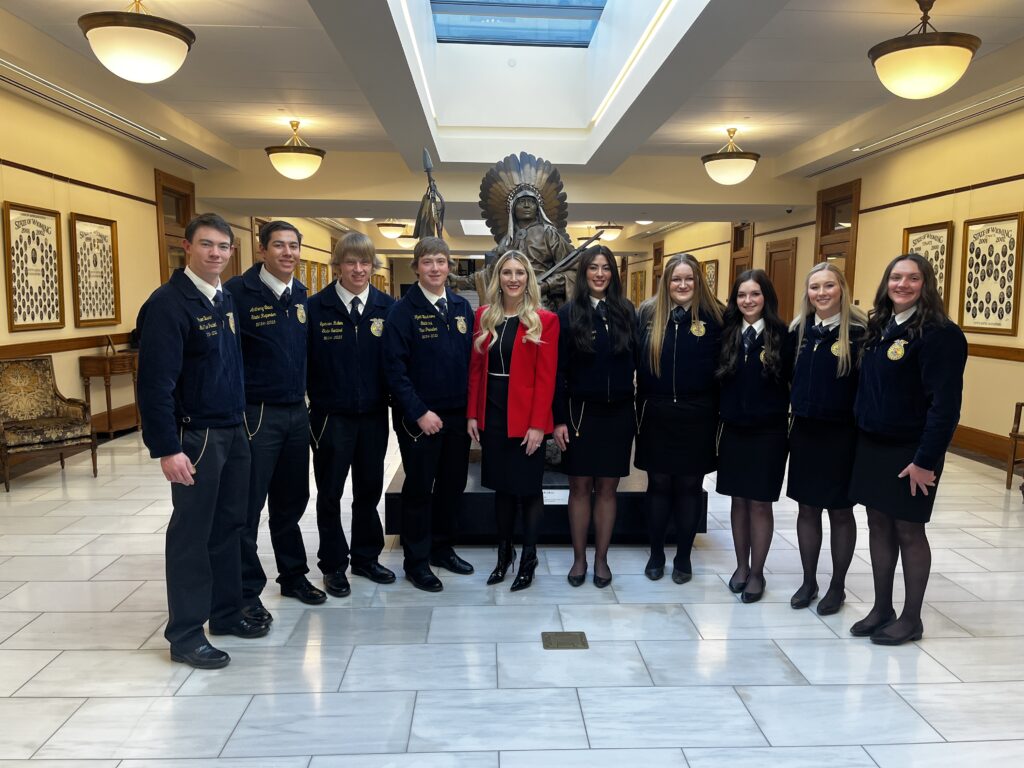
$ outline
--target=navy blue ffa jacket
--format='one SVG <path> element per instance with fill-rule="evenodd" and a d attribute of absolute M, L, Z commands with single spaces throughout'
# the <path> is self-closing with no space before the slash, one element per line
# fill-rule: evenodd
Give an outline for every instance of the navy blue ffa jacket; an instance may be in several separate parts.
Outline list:
<path fill-rule="evenodd" d="M 142 306 L 137 321 L 140 337 L 139 364 L 137 387 L 144 441 L 154 459 L 180 453 L 179 426 L 190 429 L 241 425 L 245 405 L 243 368 L 236 310 L 230 293 L 223 291 L 223 308 L 218 312 L 184 273 L 184 269 L 176 269 L 168 282 L 156 290 Z"/>
<path fill-rule="evenodd" d="M 743 352 L 741 339 L 734 342 L 740 345 L 735 372 L 720 381 L 720 413 L 722 421 L 735 426 L 767 426 L 785 424 L 789 412 L 790 398 L 788 377 L 793 365 L 793 346 L 790 342 L 788 332 L 781 335 L 781 379 L 777 380 L 765 371 L 761 358 L 767 329 L 757 336 L 748 354 Z"/>
<path fill-rule="evenodd" d="M 553 412 L 555 424 L 567 424 L 569 417 L 569 400 L 586 401 L 614 402 L 633 398 L 635 365 L 633 349 L 617 353 L 613 352 L 610 334 L 595 311 L 593 321 L 593 352 L 589 353 L 578 349 L 575 343 L 575 335 L 570 322 L 570 312 L 571 304 L 567 303 L 558 310 L 558 317 L 560 326 L 558 364 Z M 635 334 L 635 315 L 630 320 L 629 333 Z"/>
<path fill-rule="evenodd" d="M 967 358 L 967 344 L 964 334 L 955 323 L 948 321 L 942 325 L 925 324 L 920 335 L 911 339 L 906 323 L 863 352 L 855 412 L 858 427 L 867 433 L 919 442 L 913 463 L 926 470 L 934 470 L 948 448 L 959 419 L 962 398 L 963 376 Z"/>
<path fill-rule="evenodd" d="M 474 316 L 471 306 L 464 298 L 446 289 L 448 323 L 444 323 L 417 283 L 390 309 L 384 329 L 384 357 L 387 382 L 400 415 L 411 421 L 417 420 L 428 411 L 465 410 L 468 394 L 468 371 L 473 333 Z"/>
<path fill-rule="evenodd" d="M 332 413 L 360 414 L 383 410 L 388 405 L 388 393 L 383 369 L 385 318 L 396 301 L 371 285 L 357 325 L 338 293 L 336 283 L 332 283 L 308 300 L 309 330 L 308 343 L 309 377 L 308 391 L 311 409 Z"/>
<path fill-rule="evenodd" d="M 715 377 L 721 346 L 721 327 L 709 314 L 701 313 L 699 322 L 694 323 L 690 312 L 686 311 L 678 323 L 675 315 L 670 314 L 663 342 L 660 360 L 661 375 L 656 377 L 651 368 L 648 349 L 654 308 L 649 305 L 640 314 L 638 334 L 640 341 L 637 347 L 637 394 L 640 399 L 670 399 L 674 401 L 717 393 L 718 383 Z"/>
<path fill-rule="evenodd" d="M 857 394 L 859 356 L 866 329 L 858 325 L 850 325 L 850 339 L 851 369 L 845 376 L 837 377 L 839 357 L 839 326 L 831 327 L 821 339 L 814 335 L 812 329 L 816 318 L 812 314 L 805 323 L 802 344 L 797 354 L 793 372 L 791 391 L 792 414 L 800 417 L 830 421 L 852 423 L 854 402 Z M 790 331 L 790 344 L 796 348 L 797 329 Z"/>
<path fill-rule="evenodd" d="M 303 401 L 306 387 L 306 339 L 307 331 L 306 288 L 297 280 L 293 280 L 289 306 L 285 305 L 260 278 L 261 264 L 255 264 L 242 275 L 234 277 L 224 285 L 225 290 L 232 294 L 237 312 L 236 318 L 240 331 L 245 375 L 246 400 L 250 403 L 288 404 Z"/>

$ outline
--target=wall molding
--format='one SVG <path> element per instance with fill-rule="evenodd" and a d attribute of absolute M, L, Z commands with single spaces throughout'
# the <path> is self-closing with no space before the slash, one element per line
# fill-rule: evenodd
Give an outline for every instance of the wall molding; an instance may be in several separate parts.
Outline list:
<path fill-rule="evenodd" d="M 968 346 L 969 356 L 1011 361 L 1016 362 L 1024 362 L 1024 349 L 1012 347 L 969 343 Z"/>
<path fill-rule="evenodd" d="M 110 194 L 153 206 L 157 205 L 156 201 L 122 191 L 66 176 L 31 166 L 0 158 L 0 166 L 7 167 L 38 175 L 58 181 L 85 188 Z"/>
<path fill-rule="evenodd" d="M 52 340 L 0 345 L 0 358 L 5 360 L 21 357 L 38 356 L 70 351 L 106 348 L 108 335 L 92 335 L 90 336 L 78 336 Z M 109 337 L 115 345 L 127 344 L 129 339 L 129 332 L 109 334 Z"/>
<path fill-rule="evenodd" d="M 939 191 L 860 209 L 859 214 L 865 214 L 938 198 L 946 196 L 1024 180 L 1024 174 L 1013 175 L 962 186 L 954 187 Z"/>
<path fill-rule="evenodd" d="M 755 232 L 754 239 L 787 231 L 808 227 L 813 227 L 816 223 L 814 220 L 806 222 L 792 225 L 763 232 Z"/>
<path fill-rule="evenodd" d="M 1009 437 L 992 433 L 960 424 L 956 429 L 952 442 L 953 446 L 976 452 L 1004 462 L 1008 455 L 1010 444 Z"/>

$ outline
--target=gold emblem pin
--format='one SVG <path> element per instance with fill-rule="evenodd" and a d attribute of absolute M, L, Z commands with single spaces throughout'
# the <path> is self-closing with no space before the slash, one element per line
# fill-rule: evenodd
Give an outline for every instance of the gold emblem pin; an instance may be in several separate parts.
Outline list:
<path fill-rule="evenodd" d="M 373 335 L 378 337 L 382 336 L 384 324 L 383 318 L 372 318 L 371 323 L 370 330 Z"/>
<path fill-rule="evenodd" d="M 690 325 L 690 330 L 691 334 L 697 337 L 701 337 L 705 335 L 706 331 L 705 325 L 704 321 L 695 321 Z"/>
<path fill-rule="evenodd" d="M 464 316 L 456 316 L 456 326 L 459 332 L 463 334 L 467 334 L 468 327 Z"/>
<path fill-rule="evenodd" d="M 838 340 L 831 345 L 830 350 L 834 356 L 839 357 L 841 348 Z"/>
<path fill-rule="evenodd" d="M 766 350 L 762 349 L 759 354 L 759 359 L 763 366 L 764 363 L 765 365 L 766 359 Z"/>
<path fill-rule="evenodd" d="M 901 339 L 895 341 L 887 351 L 887 358 L 893 361 L 897 361 L 904 357 L 905 351 L 904 347 L 908 343 L 907 340 Z"/>
<path fill-rule="evenodd" d="M 230 329 L 232 333 L 236 333 L 234 314 L 233 312 L 227 312 L 226 315 Z"/>
<path fill-rule="evenodd" d="M 296 316 L 299 322 L 305 324 L 307 319 L 306 316 L 305 306 L 299 303 L 296 307 Z"/>

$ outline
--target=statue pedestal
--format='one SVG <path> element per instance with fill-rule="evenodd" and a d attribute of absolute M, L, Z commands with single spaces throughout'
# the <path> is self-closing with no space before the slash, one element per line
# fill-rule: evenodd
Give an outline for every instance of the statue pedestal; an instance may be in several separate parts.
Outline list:
<path fill-rule="evenodd" d="M 480 485 L 480 463 L 470 463 L 461 514 L 457 526 L 457 542 L 467 544 L 494 544 L 497 540 L 493 492 Z M 631 474 L 621 480 L 618 490 L 618 511 L 612 543 L 648 545 L 645 496 L 647 480 L 645 471 L 633 468 Z M 540 543 L 570 545 L 567 511 L 568 491 L 568 478 L 564 474 L 550 470 L 545 472 L 543 483 L 545 513 L 540 535 Z M 385 493 L 385 533 L 400 535 L 401 490 L 405 477 L 403 468 L 399 467 Z M 707 493 L 703 492 L 703 519 L 699 530 L 706 533 Z M 674 531 L 671 523 L 666 542 L 674 544 Z"/>

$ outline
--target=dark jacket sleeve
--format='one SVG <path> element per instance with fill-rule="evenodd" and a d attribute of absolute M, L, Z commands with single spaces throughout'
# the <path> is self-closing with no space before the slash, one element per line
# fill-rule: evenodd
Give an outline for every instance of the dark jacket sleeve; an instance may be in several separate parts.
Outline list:
<path fill-rule="evenodd" d="M 174 394 L 182 369 L 185 340 L 188 333 L 188 322 L 170 301 L 149 300 L 140 313 L 140 341 L 137 386 L 144 442 L 149 449 L 152 458 L 160 458 L 180 453 L 182 449 L 177 430 Z"/>
<path fill-rule="evenodd" d="M 920 373 L 923 392 L 928 404 L 925 426 L 913 463 L 924 469 L 933 471 L 949 446 L 959 420 L 962 400 L 963 376 L 967 359 L 967 342 L 961 329 L 949 321 L 944 327 L 926 335 L 922 341 L 920 356 Z"/>
<path fill-rule="evenodd" d="M 413 333 L 411 326 L 411 319 L 408 314 L 399 310 L 397 303 L 390 312 L 384 330 L 384 363 L 385 373 L 389 388 L 403 416 L 415 422 L 429 410 L 416 392 L 409 374 L 412 352 L 411 346 Z"/>
<path fill-rule="evenodd" d="M 558 337 L 558 350 L 553 403 L 553 416 L 555 425 L 566 424 L 569 418 L 568 385 L 569 360 L 571 355 L 572 339 L 572 333 L 569 325 L 567 312 L 559 312 L 557 318 L 560 323 Z"/>

